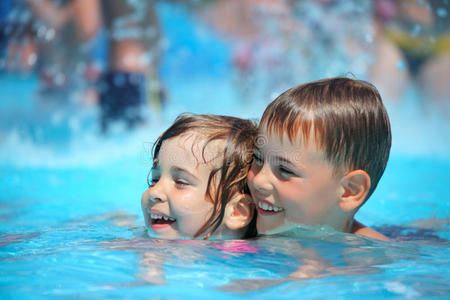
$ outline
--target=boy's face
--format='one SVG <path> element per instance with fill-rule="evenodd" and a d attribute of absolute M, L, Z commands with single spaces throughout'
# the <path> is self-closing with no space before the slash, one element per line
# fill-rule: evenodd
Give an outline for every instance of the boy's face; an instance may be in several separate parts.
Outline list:
<path fill-rule="evenodd" d="M 314 225 L 323 225 L 327 224 L 332 226 L 338 222 L 340 217 L 338 203 L 340 192 L 340 177 L 333 174 L 333 168 L 326 158 L 323 152 L 317 148 L 312 138 L 306 145 L 299 139 L 291 143 L 286 135 L 281 138 L 273 134 L 269 136 L 262 130 L 258 139 L 253 161 L 248 177 L 248 184 L 258 210 L 257 228 L 259 233 L 267 233 L 297 224 Z"/>

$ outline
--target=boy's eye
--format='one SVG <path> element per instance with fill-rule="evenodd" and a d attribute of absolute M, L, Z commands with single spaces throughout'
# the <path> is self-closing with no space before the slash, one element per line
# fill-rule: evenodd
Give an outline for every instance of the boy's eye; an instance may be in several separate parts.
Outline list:
<path fill-rule="evenodd" d="M 282 175 L 284 177 L 290 177 L 296 174 L 289 169 L 283 166 L 279 166 L 278 170 L 280 175 Z"/>

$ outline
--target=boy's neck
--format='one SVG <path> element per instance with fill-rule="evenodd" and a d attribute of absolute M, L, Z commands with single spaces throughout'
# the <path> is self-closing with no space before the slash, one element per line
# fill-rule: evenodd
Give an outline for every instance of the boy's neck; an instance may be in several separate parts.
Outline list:
<path fill-rule="evenodd" d="M 346 212 L 342 210 L 338 209 L 336 210 L 335 210 L 333 214 L 330 215 L 333 217 L 328 218 L 328 220 L 324 223 L 329 225 L 333 228 L 338 231 L 347 233 L 351 233 L 355 222 L 354 217 L 355 212 Z"/>
<path fill-rule="evenodd" d="M 355 225 L 358 222 L 355 222 L 355 220 L 353 216 L 349 216 L 351 217 L 346 218 L 342 227 L 341 226 L 341 231 L 347 233 L 352 233 Z"/>

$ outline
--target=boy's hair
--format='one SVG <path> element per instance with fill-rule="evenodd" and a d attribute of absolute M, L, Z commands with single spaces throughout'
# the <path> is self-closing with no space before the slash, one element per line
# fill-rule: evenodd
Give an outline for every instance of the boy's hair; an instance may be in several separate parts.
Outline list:
<path fill-rule="evenodd" d="M 211 115 L 201 115 L 185 114 L 179 116 L 175 121 L 156 141 L 153 148 L 153 163 L 155 164 L 159 154 L 160 149 L 164 141 L 174 137 L 193 133 L 199 136 L 203 140 L 205 140 L 201 155 L 206 164 L 205 151 L 208 144 L 214 141 L 222 140 L 226 142 L 223 151 L 217 151 L 222 155 L 220 165 L 211 171 L 208 181 L 206 195 L 214 201 L 214 205 L 213 212 L 210 217 L 197 232 L 194 236 L 195 238 L 205 233 L 205 239 L 209 238 L 220 225 L 224 217 L 226 204 L 237 192 L 250 194 L 248 189 L 246 177 L 250 167 L 253 151 L 254 141 L 258 132 L 258 126 L 252 121 L 229 116 Z M 244 238 L 248 238 L 256 236 L 256 211 L 254 211 L 252 220 L 248 226 Z M 212 190 L 216 191 L 215 195 L 212 195 Z M 194 149 L 190 149 L 194 154 Z"/>
<path fill-rule="evenodd" d="M 381 98 L 376 88 L 368 82 L 342 77 L 335 77 L 311 82 L 289 89 L 276 98 L 265 110 L 259 127 L 267 129 L 268 134 L 275 134 L 281 137 L 286 134 L 291 142 L 302 137 L 306 144 L 311 136 L 320 149 L 324 151 L 326 157 L 333 166 L 336 174 L 339 170 L 346 171 L 360 169 L 365 171 L 370 175 L 371 185 L 365 200 L 369 198 L 375 189 L 385 169 L 389 156 L 391 144 L 391 133 L 389 119 Z"/>

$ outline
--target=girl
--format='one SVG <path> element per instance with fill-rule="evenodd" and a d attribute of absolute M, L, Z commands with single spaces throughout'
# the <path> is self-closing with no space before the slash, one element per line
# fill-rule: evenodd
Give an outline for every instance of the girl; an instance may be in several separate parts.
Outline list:
<path fill-rule="evenodd" d="M 148 189 L 143 194 L 141 203 L 147 229 L 150 236 L 172 238 L 200 238 L 207 239 L 212 236 L 216 238 L 248 238 L 256 235 L 255 222 L 256 212 L 246 184 L 246 178 L 252 158 L 254 140 L 257 134 L 257 126 L 251 121 L 228 116 L 206 115 L 182 115 L 157 139 L 153 151 L 153 165 Z"/>

